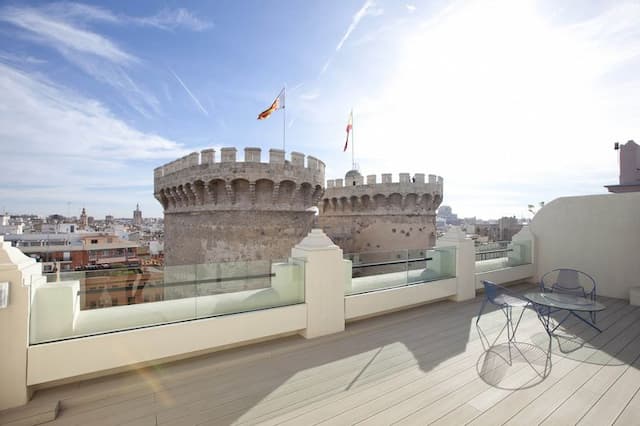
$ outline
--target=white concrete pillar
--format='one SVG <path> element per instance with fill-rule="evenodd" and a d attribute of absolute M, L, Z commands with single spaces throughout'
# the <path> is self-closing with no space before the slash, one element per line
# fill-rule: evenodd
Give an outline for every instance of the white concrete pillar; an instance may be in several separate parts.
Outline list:
<path fill-rule="evenodd" d="M 456 295 L 451 298 L 455 301 L 463 301 L 475 298 L 475 250 L 473 240 L 466 237 L 465 233 L 458 227 L 454 226 L 449 229 L 444 235 L 437 240 L 436 247 L 456 247 L 456 269 L 457 291 Z"/>
<path fill-rule="evenodd" d="M 343 331 L 345 326 L 344 298 L 346 285 L 342 250 L 332 242 L 326 234 L 320 229 L 314 229 L 301 242 L 292 249 L 292 257 L 305 259 L 305 300 L 307 307 L 307 329 L 302 333 L 305 338 L 312 338 Z"/>
<path fill-rule="evenodd" d="M 26 256 L 18 249 L 13 247 L 0 236 L 0 282 L 9 282 L 8 306 L 0 310 L 0 410 L 26 404 L 31 395 L 26 383 L 27 371 L 27 352 L 29 340 L 29 295 L 28 286 L 32 284 L 33 279 L 43 279 L 41 272 L 41 264 L 37 264 L 35 260 Z"/>

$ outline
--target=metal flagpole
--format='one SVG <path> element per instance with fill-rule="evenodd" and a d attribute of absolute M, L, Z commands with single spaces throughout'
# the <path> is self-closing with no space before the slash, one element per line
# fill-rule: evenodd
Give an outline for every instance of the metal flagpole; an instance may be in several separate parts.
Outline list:
<path fill-rule="evenodd" d="M 283 151 L 285 151 L 286 135 L 286 84 L 285 84 L 282 90 L 283 99 L 282 100 L 283 108 L 282 106 L 283 112 Z"/>
<path fill-rule="evenodd" d="M 356 168 L 354 156 L 354 148 L 355 142 L 354 144 L 355 139 L 354 134 L 353 115 L 353 110 L 352 108 L 351 115 L 351 126 L 352 146 L 352 169 L 355 170 Z"/>

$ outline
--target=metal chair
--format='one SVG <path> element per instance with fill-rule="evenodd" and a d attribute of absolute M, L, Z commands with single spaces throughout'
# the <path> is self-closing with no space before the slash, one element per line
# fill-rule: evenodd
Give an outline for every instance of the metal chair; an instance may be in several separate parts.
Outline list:
<path fill-rule="evenodd" d="M 482 280 L 485 291 L 485 296 L 476 321 L 476 326 L 479 321 L 487 302 L 500 307 L 507 320 L 506 324 L 509 343 L 515 339 L 515 334 L 519 325 L 525 310 L 531 303 L 527 300 L 512 293 L 505 288 L 490 281 Z M 514 307 L 523 309 L 514 327 L 512 311 Z"/>
<path fill-rule="evenodd" d="M 546 292 L 563 293 L 583 297 L 592 301 L 596 302 L 596 283 L 593 277 L 584 272 L 578 270 L 567 268 L 558 268 L 544 274 L 541 279 L 540 283 L 541 291 Z M 590 316 L 593 322 L 596 323 L 596 312 L 591 312 Z"/>

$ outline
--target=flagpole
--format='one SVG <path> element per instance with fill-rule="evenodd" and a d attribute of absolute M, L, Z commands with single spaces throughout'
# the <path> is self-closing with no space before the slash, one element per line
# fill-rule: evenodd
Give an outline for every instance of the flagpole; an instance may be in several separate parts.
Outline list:
<path fill-rule="evenodd" d="M 355 170 L 356 170 L 355 162 L 354 157 L 354 151 L 355 137 L 353 121 L 353 110 L 352 108 L 351 115 L 351 120 L 352 128 L 351 126 L 352 145 L 352 169 Z"/>
<path fill-rule="evenodd" d="M 283 151 L 285 151 L 286 135 L 286 83 L 283 88 L 283 139 Z"/>

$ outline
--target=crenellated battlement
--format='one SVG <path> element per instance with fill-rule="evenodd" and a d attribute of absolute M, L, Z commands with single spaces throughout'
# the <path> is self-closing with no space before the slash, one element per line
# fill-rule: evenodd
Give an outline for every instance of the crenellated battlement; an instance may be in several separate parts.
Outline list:
<path fill-rule="evenodd" d="M 369 175 L 365 178 L 356 171 L 349 171 L 344 179 L 338 179 L 328 180 L 320 210 L 322 215 L 340 216 L 367 215 L 433 215 L 442 201 L 443 189 L 443 178 L 432 174 L 415 173 L 412 177 L 411 173 L 399 173 L 396 181 L 393 174 Z"/>
<path fill-rule="evenodd" d="M 154 169 L 154 178 L 160 178 L 195 167 L 202 166 L 213 168 L 246 163 L 253 164 L 257 163 L 272 166 L 282 166 L 289 165 L 293 167 L 305 168 L 314 173 L 321 174 L 324 180 L 325 167 L 325 163 L 318 159 L 312 156 L 305 156 L 305 154 L 297 152 L 291 152 L 289 161 L 285 159 L 285 151 L 278 149 L 269 149 L 269 155 L 268 162 L 261 163 L 261 148 L 248 147 L 244 149 L 244 155 L 243 162 L 239 162 L 237 158 L 237 149 L 233 147 L 221 148 L 219 161 L 216 160 L 216 151 L 213 149 L 205 149 L 200 152 L 194 152 Z"/>
<path fill-rule="evenodd" d="M 307 156 L 298 152 L 291 152 L 290 160 L 286 160 L 284 150 L 270 149 L 268 163 L 261 163 L 261 148 L 244 148 L 244 162 L 237 161 L 237 148 L 221 148 L 220 153 L 220 161 L 216 162 L 215 150 L 209 149 L 192 153 L 155 169 L 154 176 L 154 195 L 168 213 L 180 213 L 209 210 L 227 210 L 304 211 L 310 207 L 317 205 L 323 193 L 325 163 L 312 156 Z"/>
<path fill-rule="evenodd" d="M 432 174 L 428 175 L 428 180 L 425 179 L 425 173 L 416 173 L 412 177 L 410 173 L 398 173 L 398 180 L 393 180 L 393 174 L 389 173 L 380 174 L 380 180 L 377 175 L 366 175 L 366 182 L 364 176 L 357 175 L 348 177 L 344 179 L 331 179 L 327 180 L 326 188 L 334 188 L 358 186 L 364 185 L 371 186 L 369 185 L 403 184 L 423 184 L 438 185 L 442 186 L 443 182 L 443 178 Z"/>

